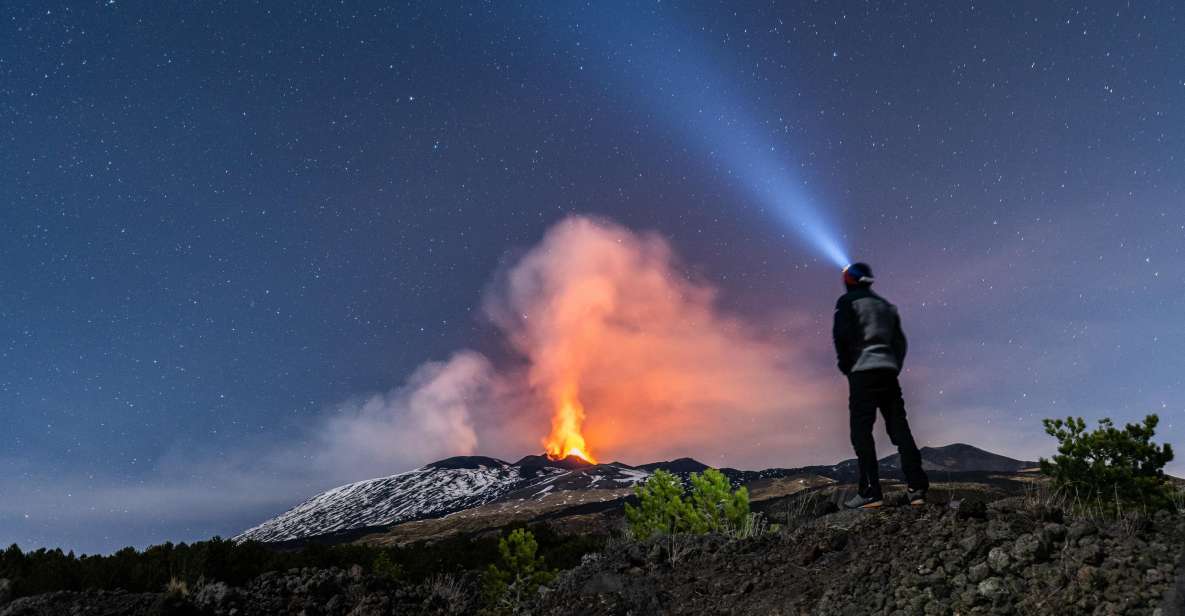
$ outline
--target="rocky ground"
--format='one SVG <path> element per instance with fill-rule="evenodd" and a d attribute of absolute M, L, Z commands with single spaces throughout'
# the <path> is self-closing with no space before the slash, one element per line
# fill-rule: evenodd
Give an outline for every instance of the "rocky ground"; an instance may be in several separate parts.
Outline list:
<path fill-rule="evenodd" d="M 75 615 L 98 616 L 150 615 L 184 614 L 187 606 L 182 602 L 174 601 L 159 593 L 129 593 L 121 591 L 100 591 L 78 592 L 63 591 L 42 594 L 18 599 L 0 608 L 0 614 L 7 616 L 26 616 Z"/>
<path fill-rule="evenodd" d="M 949 502 L 822 515 L 790 531 L 739 542 L 713 536 L 669 538 L 610 549 L 563 575 L 530 611 L 537 614 L 570 614 L 573 601 L 583 606 L 582 614 L 884 614 L 889 615 L 988 614 L 1098 614 L 1149 615 L 1170 613 L 1165 594 L 1176 582 L 1177 565 L 1185 542 L 1185 518 L 1164 512 L 1142 521 L 1064 520 L 1061 511 L 1019 496 L 990 502 L 964 501 L 957 509 Z"/>
<path fill-rule="evenodd" d="M 925 507 L 893 506 L 877 511 L 838 511 L 834 503 L 844 497 L 846 486 L 828 486 L 762 502 L 761 511 L 779 527 L 756 538 L 738 540 L 720 536 L 662 538 L 640 543 L 619 539 L 572 570 L 562 572 L 553 585 L 521 606 L 520 613 L 540 615 L 745 614 L 891 615 L 982 614 L 1107 614 L 1177 616 L 1185 613 L 1185 577 L 1178 565 L 1185 548 L 1185 516 L 1167 513 L 1127 518 L 1068 517 L 1037 490 L 1017 487 L 1029 480 L 1016 476 L 939 484 Z M 303 569 L 265 574 L 238 588 L 215 582 L 173 593 L 59 592 L 7 601 L 5 581 L 0 580 L 0 616 L 193 614 L 227 616 L 279 615 L 372 616 L 396 614 L 474 614 L 480 610 L 478 573 L 439 577 L 415 584 L 376 577 L 354 569 Z"/>

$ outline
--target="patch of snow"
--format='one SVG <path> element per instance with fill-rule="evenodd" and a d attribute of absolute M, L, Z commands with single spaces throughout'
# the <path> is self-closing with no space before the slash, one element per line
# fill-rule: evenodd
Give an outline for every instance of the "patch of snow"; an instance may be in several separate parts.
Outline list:
<path fill-rule="evenodd" d="M 646 471 L 638 469 L 620 469 L 619 471 L 622 476 L 614 479 L 615 482 L 629 484 L 635 484 L 644 480 L 650 476 L 650 473 Z"/>
<path fill-rule="evenodd" d="M 235 541 L 256 540 L 266 542 L 276 542 L 366 527 L 387 525 L 419 519 L 441 516 L 487 503 L 510 491 L 539 482 L 539 477 L 526 478 L 519 467 L 508 465 L 456 469 L 425 467 L 387 477 L 366 480 L 337 487 L 312 497 L 280 515 L 247 530 L 235 537 Z M 558 469 L 545 469 L 544 484 L 567 472 Z"/>

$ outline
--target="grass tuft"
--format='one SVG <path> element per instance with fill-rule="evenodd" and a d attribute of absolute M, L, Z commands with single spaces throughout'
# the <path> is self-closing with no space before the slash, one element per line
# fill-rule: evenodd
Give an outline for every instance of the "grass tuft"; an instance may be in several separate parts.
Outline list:
<path fill-rule="evenodd" d="M 190 592 L 187 582 L 176 577 L 171 577 L 166 586 L 165 590 L 166 594 L 184 597 L 189 596 Z"/>

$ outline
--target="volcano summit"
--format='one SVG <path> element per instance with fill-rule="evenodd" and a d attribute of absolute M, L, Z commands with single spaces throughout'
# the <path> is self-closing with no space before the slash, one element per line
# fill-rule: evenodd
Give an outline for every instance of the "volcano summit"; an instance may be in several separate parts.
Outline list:
<path fill-rule="evenodd" d="M 347 484 L 316 495 L 280 515 L 241 533 L 234 539 L 279 542 L 397 524 L 421 519 L 438 517 L 483 505 L 507 496 L 542 495 L 552 491 L 629 487 L 649 476 L 648 472 L 617 463 L 594 465 L 574 456 L 553 460 L 545 455 L 530 455 L 514 463 L 483 456 L 461 456 L 444 459 L 404 473 Z"/>

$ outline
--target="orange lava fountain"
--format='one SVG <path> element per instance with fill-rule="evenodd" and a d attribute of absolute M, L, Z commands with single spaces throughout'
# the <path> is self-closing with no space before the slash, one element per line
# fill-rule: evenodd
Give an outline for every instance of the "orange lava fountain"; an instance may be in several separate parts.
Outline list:
<path fill-rule="evenodd" d="M 583 407 L 577 399 L 574 392 L 566 391 L 559 396 L 558 406 L 552 420 L 552 429 L 550 435 L 543 440 L 547 455 L 551 459 L 556 460 L 571 456 L 577 457 L 594 464 L 596 460 L 589 452 L 581 432 L 581 427 L 585 418 L 585 413 Z"/>

